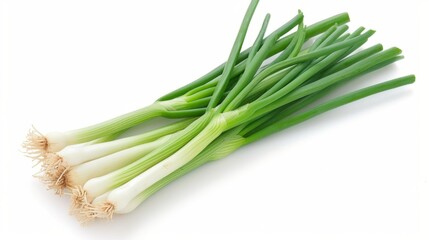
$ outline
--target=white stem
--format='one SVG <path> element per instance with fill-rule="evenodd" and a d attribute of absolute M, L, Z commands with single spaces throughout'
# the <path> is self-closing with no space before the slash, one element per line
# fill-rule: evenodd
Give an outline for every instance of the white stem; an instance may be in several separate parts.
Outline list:
<path fill-rule="evenodd" d="M 167 132 L 172 130 L 170 129 L 176 129 L 175 125 L 181 124 L 177 123 L 154 131 L 145 133 L 138 135 L 120 139 L 112 141 L 88 145 L 72 145 L 65 148 L 61 151 L 57 153 L 67 164 L 69 166 L 75 166 L 83 163 L 92 160 L 106 156 L 110 154 L 142 144 L 156 139 L 160 132 Z"/>
<path fill-rule="evenodd" d="M 92 202 L 93 205 L 103 204 L 107 199 L 108 195 L 108 193 L 109 195 L 111 191 L 110 191 L 108 192 L 107 192 L 95 198 Z"/>
<path fill-rule="evenodd" d="M 109 174 L 100 177 L 92 178 L 85 183 L 83 187 L 83 188 L 87 194 L 88 200 L 91 201 L 95 198 L 111 190 L 110 186 L 114 185 L 115 181 L 115 179 L 110 177 Z"/>
<path fill-rule="evenodd" d="M 137 207 L 150 196 L 147 195 L 138 195 L 137 197 L 132 199 L 125 207 L 121 209 L 116 209 L 115 207 L 115 213 L 118 214 L 125 214 L 130 212 L 137 208 Z M 100 198 L 99 200 L 103 200 L 106 201 L 107 199 L 107 195 L 105 200 Z M 95 199 L 98 200 L 98 199 L 99 198 Z M 96 202 L 99 203 L 99 201 Z M 110 192 L 109 193 L 110 195 Z M 95 203 L 95 200 L 94 201 Z"/>
<path fill-rule="evenodd" d="M 51 132 L 44 135 L 48 143 L 47 149 L 47 152 L 51 152 L 51 153 L 59 151 L 69 145 L 73 143 L 73 141 L 72 137 L 65 133 L 61 132 Z"/>
<path fill-rule="evenodd" d="M 82 185 L 89 180 L 93 178 L 102 176 L 109 173 L 121 168 L 135 161 L 144 156 L 155 149 L 161 146 L 171 138 L 171 135 L 167 135 L 156 140 L 155 141 L 143 144 L 120 151 L 88 162 L 83 163 L 79 165 L 72 167 L 68 174 L 68 180 L 71 185 Z"/>
<path fill-rule="evenodd" d="M 189 162 L 203 150 L 225 130 L 226 126 L 226 121 L 223 115 L 218 115 L 208 124 L 206 128 L 179 150 L 175 153 L 161 162 L 155 165 L 139 175 L 125 184 L 113 190 L 108 197 L 108 202 L 109 202 L 115 205 L 115 211 L 120 212 L 124 210 L 132 199 L 133 199 L 140 193 L 155 183 Z"/>

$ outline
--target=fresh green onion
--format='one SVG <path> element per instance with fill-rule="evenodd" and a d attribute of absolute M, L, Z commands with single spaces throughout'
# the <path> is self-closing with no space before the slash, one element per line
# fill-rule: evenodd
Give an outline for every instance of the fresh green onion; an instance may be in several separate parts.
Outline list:
<path fill-rule="evenodd" d="M 304 26 L 304 16 L 301 11 L 293 18 L 271 33 L 267 34 L 270 15 L 266 15 L 251 48 L 241 51 L 244 40 L 259 0 L 252 0 L 246 12 L 227 61 L 199 79 L 162 97 L 149 106 L 104 122 L 76 130 L 43 134 L 34 129 L 30 131 L 24 144 L 28 156 L 41 162 L 41 173 L 37 176 L 59 195 L 66 191 L 72 198 L 72 213 L 84 222 L 97 218 L 111 218 L 114 213 L 128 213 L 153 194 L 174 180 L 205 163 L 223 158 L 237 149 L 331 110 L 374 94 L 413 83 L 415 79 L 414 74 L 357 90 L 309 107 L 338 87 L 369 72 L 377 70 L 402 59 L 401 50 L 395 47 L 384 50 L 381 43 L 358 51 L 375 32 L 361 27 L 350 33 L 346 24 L 349 20 L 347 13 L 337 15 L 309 26 Z M 182 120 L 140 134 L 122 138 L 122 133 L 147 120 L 160 117 Z M 267 60 L 276 55 L 273 61 Z M 317 37 L 314 41 L 309 39 Z"/>

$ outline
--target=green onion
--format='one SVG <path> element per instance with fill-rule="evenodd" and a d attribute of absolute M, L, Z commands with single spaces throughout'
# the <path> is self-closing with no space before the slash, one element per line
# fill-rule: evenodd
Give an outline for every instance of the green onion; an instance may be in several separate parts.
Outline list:
<path fill-rule="evenodd" d="M 235 41 L 229 57 L 223 70 L 223 72 L 210 101 L 207 107 L 207 111 L 211 109 L 217 105 L 223 95 L 224 91 L 225 91 L 231 76 L 232 71 L 235 65 L 243 43 L 248 28 L 250 24 L 251 19 L 256 9 L 259 0 L 252 0 L 251 4 L 250 4 L 242 23 L 239 31 Z"/>
<path fill-rule="evenodd" d="M 347 13 L 337 15 L 309 26 L 304 26 L 304 16 L 301 11 L 293 18 L 271 33 L 266 33 L 271 15 L 266 15 L 252 47 L 240 52 L 259 0 L 252 0 L 245 14 L 227 61 L 199 79 L 162 97 L 149 106 L 98 124 L 72 131 L 43 134 L 34 129 L 28 135 L 24 145 L 27 155 L 41 163 L 41 173 L 37 176 L 59 195 L 65 192 L 72 198 L 72 213 L 84 222 L 97 218 L 112 218 L 113 214 L 130 212 L 146 199 L 171 182 L 205 163 L 223 158 L 237 149 L 341 106 L 381 92 L 413 83 L 415 79 L 414 74 L 357 90 L 309 107 L 343 84 L 402 59 L 401 50 L 395 47 L 384 50 L 381 43 L 358 51 L 375 32 L 361 27 L 350 33 L 346 24 L 349 20 Z M 174 123 L 125 138 L 121 137 L 122 133 L 143 122 L 158 117 L 182 119 Z M 309 39 L 317 37 L 314 41 Z"/>

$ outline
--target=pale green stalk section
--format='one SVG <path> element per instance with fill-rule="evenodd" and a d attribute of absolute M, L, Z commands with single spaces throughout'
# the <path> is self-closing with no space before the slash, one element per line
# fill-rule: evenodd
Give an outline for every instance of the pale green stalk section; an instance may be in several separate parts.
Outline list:
<path fill-rule="evenodd" d="M 85 184 L 89 179 L 102 176 L 121 168 L 141 158 L 155 149 L 161 146 L 167 142 L 171 138 L 171 134 L 160 138 L 151 142 L 146 143 L 122 150 L 106 156 L 72 167 L 68 173 L 67 181 L 69 185 L 74 186 L 81 186 Z"/>
<path fill-rule="evenodd" d="M 84 128 L 67 132 L 65 133 L 68 137 L 68 145 L 91 141 L 104 136 L 128 129 L 150 119 L 162 116 L 162 113 L 166 110 L 165 107 L 157 103 L 155 103 L 140 109 L 120 116 L 98 124 L 93 125 L 89 127 Z"/>
<path fill-rule="evenodd" d="M 94 140 L 90 142 L 87 142 L 93 144 L 107 142 L 116 140 L 121 135 L 125 132 L 126 132 L 126 130 L 122 130 L 124 131 L 117 132 L 113 134 L 105 136 L 106 137 L 101 137 L 101 138 Z"/>
<path fill-rule="evenodd" d="M 199 133 L 207 126 L 214 115 L 214 111 L 209 111 L 195 121 L 183 130 L 176 133 L 163 145 L 136 161 L 124 167 L 97 178 L 93 178 L 86 182 L 83 188 L 87 193 L 89 199 L 94 198 L 106 192 L 114 189 L 129 181 L 140 174 L 173 154 L 194 138 Z"/>
<path fill-rule="evenodd" d="M 148 106 L 111 119 L 91 126 L 75 130 L 64 132 L 51 132 L 43 135 L 49 144 L 46 151 L 51 153 L 60 151 L 67 146 L 87 142 L 98 139 L 124 131 L 141 123 L 157 117 L 161 117 L 165 116 L 171 118 L 181 118 L 174 115 L 176 114 L 167 114 L 171 111 L 174 111 L 176 108 L 186 106 L 186 102 L 181 98 L 168 101 L 158 101 Z"/>
<path fill-rule="evenodd" d="M 225 117 L 223 116 L 228 114 L 219 114 L 212 119 L 212 120 L 202 131 L 178 151 L 169 157 L 157 164 L 147 170 L 123 185 L 113 190 L 108 196 L 107 201 L 113 204 L 118 211 L 127 207 L 130 201 L 136 197 L 141 192 L 153 184 L 167 176 L 189 162 L 201 152 L 213 141 L 221 134 L 224 132 L 227 126 Z"/>
<path fill-rule="evenodd" d="M 183 129 L 193 122 L 196 119 L 189 119 L 171 124 L 167 126 L 156 129 L 149 132 L 134 136 L 120 139 L 108 142 L 104 142 L 95 144 L 87 145 L 69 146 L 57 153 L 63 160 L 68 166 L 75 166 L 94 159 L 100 158 L 119 151 L 132 147 L 145 143 L 153 141 L 163 136 L 168 135 L 174 133 Z"/>
<path fill-rule="evenodd" d="M 246 143 L 246 139 L 237 134 L 240 130 L 239 128 L 235 128 L 221 135 L 214 141 L 210 144 L 199 154 L 190 162 L 183 167 L 178 169 L 161 180 L 152 185 L 148 188 L 139 194 L 128 203 L 125 208 L 119 209 L 115 209 L 115 213 L 124 214 L 132 211 L 140 204 L 149 197 L 159 190 L 173 181 L 189 172 L 210 161 L 221 159 L 225 157 Z M 102 198 L 94 200 L 94 204 L 101 203 L 107 199 L 107 197 L 102 197 Z"/>

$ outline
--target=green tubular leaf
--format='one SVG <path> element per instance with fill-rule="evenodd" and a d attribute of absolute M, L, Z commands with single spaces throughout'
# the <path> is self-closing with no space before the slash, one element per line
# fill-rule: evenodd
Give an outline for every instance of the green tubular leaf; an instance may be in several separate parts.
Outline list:
<path fill-rule="evenodd" d="M 94 140 L 102 137 L 108 135 L 128 129 L 137 125 L 143 122 L 156 117 L 160 117 L 166 110 L 164 107 L 156 103 L 148 106 L 140 109 L 117 117 L 94 125 L 87 127 L 75 130 L 70 131 L 67 133 L 69 136 L 73 136 L 73 141 L 68 144 L 75 144 L 82 143 Z"/>
<path fill-rule="evenodd" d="M 263 108 L 271 103 L 276 101 L 280 98 L 289 93 L 298 87 L 306 81 L 323 70 L 327 67 L 334 62 L 338 61 L 338 58 L 343 55 L 348 48 L 345 48 L 340 51 L 337 51 L 328 56 L 320 61 L 302 74 L 295 78 L 291 73 L 296 75 L 301 69 L 296 67 L 296 72 L 292 70 L 283 79 L 286 83 L 285 79 L 288 75 L 293 77 L 289 78 L 294 80 L 277 91 L 273 91 L 270 95 L 264 98 L 253 103 L 253 109 L 249 110 L 249 114 L 244 114 L 241 117 L 242 120 L 235 119 L 231 121 L 229 126 L 230 128 L 236 126 L 244 121 L 249 120 L 246 118 L 250 118 L 253 116 L 247 116 L 254 111 L 259 108 Z M 352 41 L 352 44 L 362 44 L 375 32 L 369 31 L 359 36 L 351 39 L 348 41 Z M 263 74 L 261 72 L 253 81 L 257 82 L 259 77 Z M 303 68 L 307 67 L 304 64 L 302 67 Z M 337 44 L 343 44 L 342 42 Z M 307 53 L 312 54 L 313 52 Z M 325 48 L 332 47 L 329 46 Z M 269 68 L 266 70 L 270 70 Z"/>
<path fill-rule="evenodd" d="M 326 31 L 319 36 L 314 42 L 310 48 L 309 51 L 313 51 L 317 48 L 335 31 L 339 27 L 337 26 L 339 25 L 335 24 L 332 26 Z"/>
<path fill-rule="evenodd" d="M 373 32 L 369 32 L 366 34 L 362 34 L 361 36 L 338 43 L 333 44 L 326 47 L 315 50 L 315 51 L 300 55 L 294 58 L 285 60 L 269 67 L 265 69 L 260 73 L 259 72 L 258 77 L 263 78 L 287 67 L 303 62 L 310 60 L 330 54 L 335 51 L 342 50 L 340 49 L 348 48 L 353 45 L 365 41 Z"/>
<path fill-rule="evenodd" d="M 259 105 L 259 108 L 262 108 L 275 101 L 281 98 L 294 90 L 306 81 L 316 74 L 321 71 L 332 63 L 336 61 L 339 57 L 343 55 L 344 51 L 339 51 L 333 53 L 314 65 L 309 68 L 301 74 L 285 85 L 278 90 L 265 97 L 258 100 L 256 104 Z M 302 67 L 306 67 L 304 64 Z M 286 78 L 282 79 L 283 80 Z"/>
<path fill-rule="evenodd" d="M 219 79 L 220 79 L 220 76 L 217 77 L 209 82 L 196 88 L 191 90 L 185 94 L 184 95 L 185 97 L 193 95 L 199 92 L 204 90 L 213 88 L 213 92 L 217 84 Z M 232 78 L 231 84 L 228 85 L 228 87 L 238 81 L 240 75 L 244 70 L 246 66 L 247 62 L 247 60 L 236 65 L 232 73 Z"/>
<path fill-rule="evenodd" d="M 292 114 L 308 105 L 329 94 L 332 90 L 345 83 L 346 82 L 339 82 L 317 92 L 303 98 L 297 100 L 280 108 L 278 113 L 273 116 L 269 116 L 272 114 L 268 114 L 263 117 L 265 121 L 259 119 L 259 124 L 253 122 L 254 128 L 259 127 L 256 129 L 252 129 L 251 128 L 252 132 L 257 131 L 266 127 Z M 376 70 L 384 67 L 403 58 L 401 55 L 396 57 L 392 58 L 378 64 L 362 73 L 362 75 Z M 246 133 L 250 131 L 248 128 Z"/>
<path fill-rule="evenodd" d="M 306 28 L 306 40 L 307 40 L 324 32 L 334 25 L 337 24 L 337 25 L 341 25 L 346 23 L 350 21 L 349 17 L 347 13 L 342 13 L 337 15 L 319 22 L 312 25 Z M 279 40 L 276 45 L 272 48 L 271 56 L 279 52 L 287 46 L 291 41 L 293 37 L 293 35 L 289 35 Z"/>
<path fill-rule="evenodd" d="M 276 116 L 288 109 L 289 109 L 295 105 L 295 103 L 300 101 L 305 98 L 303 98 L 296 101 L 281 107 L 277 109 L 275 109 L 269 113 L 261 117 L 247 123 L 242 124 L 243 128 L 239 133 L 240 136 L 246 137 L 263 128 Z"/>
<path fill-rule="evenodd" d="M 187 102 L 189 102 L 197 100 L 208 97 L 211 97 L 214 91 L 215 87 L 210 87 L 195 93 L 191 95 L 183 97 L 185 98 Z"/>
<path fill-rule="evenodd" d="M 327 46 L 332 44 L 333 43 L 338 43 L 343 42 L 338 40 L 339 36 L 349 29 L 347 25 L 345 25 L 338 27 L 339 26 L 334 26 L 330 29 L 331 31 L 327 34 L 323 35 L 317 39 L 313 45 L 309 48 L 308 52 L 312 52 L 316 50 Z M 327 56 L 323 56 L 313 60 L 311 63 L 307 63 L 306 65 L 308 65 L 301 71 L 306 71 L 306 70 L 319 62 Z M 344 49 L 341 50 L 344 51 Z M 283 86 L 285 85 L 280 85 Z"/>
<path fill-rule="evenodd" d="M 353 45 L 348 49 L 344 49 L 340 51 L 343 53 L 339 55 L 337 60 L 332 62 L 325 68 L 327 69 L 331 68 L 331 67 L 336 65 L 339 61 L 360 47 L 365 43 L 366 43 L 366 40 Z M 346 38 L 345 37 L 343 41 L 357 37 L 364 31 L 364 28 L 360 27 L 347 37 L 348 34 L 345 34 Z M 321 77 L 323 72 L 327 70 L 323 70 L 323 71 L 319 73 L 318 73 L 308 80 L 306 81 L 308 82 L 312 82 L 320 78 Z M 324 59 L 323 57 L 320 58 L 312 62 L 304 71 L 316 64 Z M 338 37 L 335 41 L 335 38 L 332 39 L 327 41 L 328 44 L 334 42 L 338 43 L 341 42 L 339 38 Z M 372 36 L 375 32 L 373 31 L 369 31 L 366 33 L 368 36 Z M 319 45 L 322 46 L 323 44 Z"/>
<path fill-rule="evenodd" d="M 244 86 L 253 76 L 261 65 L 267 56 L 267 53 L 272 46 L 274 45 L 278 38 L 276 35 L 271 34 L 271 36 L 264 41 L 263 40 L 269 21 L 271 15 L 267 14 L 264 20 L 263 24 L 255 42 L 253 45 L 252 49 L 246 62 L 246 68 L 243 74 L 239 78 L 238 82 L 232 89 L 232 90 L 226 93 L 226 97 L 222 100 L 221 106 L 219 106 L 218 111 L 222 111 L 237 93 L 237 92 L 242 90 Z M 260 48 L 262 44 L 262 50 Z"/>
<path fill-rule="evenodd" d="M 346 57 L 363 45 L 367 42 L 365 41 L 362 42 L 357 44 L 356 44 L 350 47 L 348 50 L 344 51 L 344 53 L 343 55 L 339 57 L 339 61 L 340 60 Z M 361 35 L 361 34 L 365 29 L 366 28 L 360 27 L 357 29 L 351 34 L 347 37 L 346 38 L 346 39 L 351 38 L 357 37 L 357 36 Z M 337 41 L 340 41 L 340 38 L 345 37 L 343 36 L 339 38 L 338 37 Z M 332 66 L 336 65 L 337 62 L 333 63 Z M 376 31 L 372 31 L 372 34 L 376 33 L 374 32 Z M 345 35 L 347 35 L 346 33 Z"/>
<path fill-rule="evenodd" d="M 253 0 L 250 4 L 240 27 L 238 34 L 234 43 L 228 59 L 223 70 L 223 72 L 220 78 L 210 101 L 206 109 L 209 110 L 217 106 L 221 99 L 225 91 L 231 77 L 231 74 L 236 63 L 241 50 L 242 45 L 245 37 L 251 20 L 257 6 L 259 0 Z"/>
<path fill-rule="evenodd" d="M 322 48 L 326 46 L 330 45 L 336 41 L 341 35 L 347 31 L 349 27 L 347 25 L 343 25 L 338 27 L 337 27 L 333 33 L 331 34 L 318 45 L 315 47 L 320 48 Z"/>
<path fill-rule="evenodd" d="M 201 116 L 206 112 L 206 108 L 205 107 L 201 108 L 190 109 L 171 111 L 167 111 L 162 114 L 163 117 L 168 118 L 182 118 L 197 117 Z"/>
<path fill-rule="evenodd" d="M 258 110 L 253 114 L 254 117 L 261 116 L 272 110 L 282 106 L 286 104 L 321 90 L 327 87 L 336 83 L 344 80 L 348 80 L 367 72 L 368 70 L 373 68 L 379 64 L 390 59 L 394 58 L 401 53 L 401 50 L 397 48 L 392 48 L 373 55 L 340 71 L 324 77 L 314 82 L 299 88 L 288 95 L 268 105 L 263 104 L 262 106 L 257 103 L 251 104 L 248 108 L 253 108 Z"/>
<path fill-rule="evenodd" d="M 357 29 L 351 34 L 349 36 L 352 38 L 360 35 L 365 29 L 364 27 L 360 27 Z M 356 45 L 352 47 L 340 58 L 343 58 L 347 56 L 359 48 L 359 46 L 356 46 Z M 343 36 L 339 38 L 339 39 L 343 37 Z M 346 33 L 345 35 L 347 35 Z"/>
<path fill-rule="evenodd" d="M 321 48 L 328 45 L 335 43 L 339 43 L 347 40 L 348 39 L 352 39 L 357 37 L 360 36 L 364 29 L 365 28 L 359 28 L 356 30 L 351 34 L 345 33 L 347 34 L 343 34 L 348 28 L 349 27 L 345 25 L 340 27 L 327 38 L 318 46 L 315 48 Z M 350 46 L 350 48 L 346 50 L 344 50 L 344 52 L 339 58 L 339 60 L 345 57 L 359 47 L 363 45 L 366 41 L 366 40 L 363 41 L 358 43 Z M 365 35 L 369 37 L 373 35 L 376 31 L 368 31 Z M 320 58 L 316 60 L 310 65 L 311 66 L 322 60 L 324 58 Z M 336 63 L 332 63 L 333 66 Z"/>
<path fill-rule="evenodd" d="M 389 59 L 380 63 L 379 63 L 365 71 L 362 73 L 364 74 L 377 70 L 391 64 L 395 62 L 403 59 L 405 57 L 401 56 L 396 56 L 394 57 Z"/>
<path fill-rule="evenodd" d="M 305 40 L 305 30 L 304 25 L 302 19 L 299 23 L 297 32 L 292 39 L 290 43 L 272 63 L 269 64 L 271 65 L 284 60 L 290 57 L 294 57 L 297 56 L 291 53 L 294 53 L 298 48 L 300 49 Z M 299 10 L 299 14 L 302 14 L 301 10 L 300 12 Z"/>
<path fill-rule="evenodd" d="M 293 67 L 291 71 L 269 89 L 258 98 L 262 99 L 274 93 L 283 87 L 291 81 L 301 72 L 305 69 L 310 66 L 310 62 L 306 62 Z M 333 33 L 337 31 L 337 25 L 334 25 L 319 37 L 316 40 L 312 45 L 307 53 L 313 51 L 323 44 Z M 270 65 L 274 65 L 276 63 L 274 63 Z M 325 46 L 327 45 L 326 43 Z"/>
<path fill-rule="evenodd" d="M 248 57 L 246 65 L 250 62 L 251 62 L 253 58 L 259 50 L 262 45 L 264 40 L 264 36 L 266 32 L 269 22 L 270 18 L 270 14 L 266 14 L 263 23 L 256 39 L 252 47 Z"/>
<path fill-rule="evenodd" d="M 225 111 L 229 111 L 235 108 L 247 95 L 262 79 L 253 78 L 254 76 L 262 64 L 264 60 L 267 56 L 269 50 L 270 50 L 277 40 L 276 36 L 273 36 L 265 41 L 264 44 L 246 68 L 246 69 L 236 85 L 229 93 L 225 99 L 220 105 L 218 110 L 221 112 Z"/>
<path fill-rule="evenodd" d="M 250 102 L 256 99 L 262 94 L 269 89 L 278 81 L 291 71 L 294 68 L 290 67 L 277 72 L 265 78 L 250 92 L 248 97 L 243 101 L 247 103 Z"/>
<path fill-rule="evenodd" d="M 305 36 L 306 32 L 305 29 L 304 24 L 305 23 L 301 22 L 298 28 L 298 36 L 297 43 L 294 47 L 292 51 L 288 57 L 287 55 L 287 58 L 291 58 L 296 57 L 301 50 L 302 47 L 306 39 Z"/>
<path fill-rule="evenodd" d="M 305 62 L 293 67 L 291 71 L 287 74 L 274 85 L 259 97 L 258 99 L 263 99 L 275 93 L 289 83 L 299 75 L 303 70 L 309 66 L 310 62 Z"/>
<path fill-rule="evenodd" d="M 178 118 L 177 112 L 184 112 L 184 116 L 199 116 L 192 114 L 188 115 L 187 112 L 191 111 L 196 111 L 199 113 L 203 113 L 201 108 L 205 108 L 210 100 L 210 97 L 199 98 L 203 95 L 198 95 L 194 94 L 196 95 L 192 95 L 192 98 L 188 98 L 188 96 L 185 96 L 186 102 L 187 100 L 186 106 L 179 108 L 175 111 L 170 111 L 163 113 L 163 116 L 169 118 Z M 249 97 L 245 101 L 250 102 L 248 101 L 254 100 L 258 96 L 271 87 L 285 75 L 291 70 L 289 69 L 285 69 L 271 75 L 264 79 L 258 84 L 253 88 L 249 94 Z M 214 88 L 209 88 L 213 93 Z M 190 110 L 188 111 L 181 111 L 183 110 Z M 226 96 L 229 92 L 224 95 Z"/>
<path fill-rule="evenodd" d="M 190 96 L 194 94 L 209 88 L 216 87 L 217 81 L 218 83 L 219 76 L 217 76 L 217 77 L 206 83 L 195 88 L 190 90 L 183 95 L 184 96 Z M 239 65 L 243 65 L 244 64 L 240 63 L 236 65 L 234 69 L 236 72 L 236 70 Z"/>
<path fill-rule="evenodd" d="M 334 84 L 334 85 L 305 97 L 297 100 L 280 108 L 276 113 L 272 114 L 270 113 L 248 124 L 247 125 L 240 134 L 240 135 L 244 136 L 255 132 L 266 127 L 279 119 L 284 118 L 292 114 L 328 94 L 332 89 L 336 88 L 340 84 Z M 382 51 L 382 46 L 378 44 L 355 54 L 346 59 L 340 67 L 336 68 L 336 72 L 337 71 L 341 70 L 376 53 Z M 397 60 L 401 59 L 400 57 L 396 57 L 396 58 L 386 61 L 374 67 L 367 72 L 372 71 L 385 66 Z M 329 74 L 318 74 L 318 77 L 316 76 L 315 80 L 320 79 L 320 76 L 325 76 Z M 272 92 L 267 91 L 268 97 Z M 362 33 L 357 30 L 358 34 Z"/>
<path fill-rule="evenodd" d="M 249 98 L 255 98 L 259 94 L 267 89 L 267 86 L 271 86 L 278 81 L 280 76 L 285 74 L 284 69 L 272 74 L 263 79 L 251 92 Z M 208 91 L 212 91 L 213 92 L 217 82 L 218 78 L 217 78 L 209 83 L 208 83 L 190 91 L 185 95 L 185 99 L 192 101 L 187 104 L 187 109 L 194 108 L 192 102 L 201 97 L 202 96 L 196 93 L 204 92 L 204 95 L 209 94 Z M 245 62 L 237 65 L 232 74 L 234 78 L 237 77 L 244 71 L 247 62 Z M 208 98 L 204 98 L 204 102 Z M 202 107 L 202 105 L 198 105 L 198 107 Z"/>
<path fill-rule="evenodd" d="M 293 80 L 299 74 L 304 71 L 313 66 L 317 63 L 326 58 L 327 57 L 322 57 L 312 62 L 308 62 L 302 63 L 296 66 L 286 75 L 280 80 L 270 89 L 260 96 L 259 99 L 262 99 L 269 96 L 273 94 L 285 86 Z M 348 29 L 348 25 L 344 25 L 340 27 L 333 26 L 324 34 L 316 40 L 314 44 L 310 47 L 309 51 L 310 53 L 315 50 L 326 46 L 335 42 L 336 39 Z M 356 36 L 350 36 L 353 37 L 358 37 Z M 341 42 L 336 42 L 339 43 Z M 346 50 L 341 50 L 344 51 Z M 339 56 L 341 55 L 336 55 Z"/>
<path fill-rule="evenodd" d="M 296 63 L 308 61 L 318 57 L 327 52 L 326 50 L 327 48 L 336 50 L 338 51 L 342 49 L 338 47 L 341 47 L 344 49 L 351 44 L 359 43 L 363 43 L 365 39 L 372 35 L 372 32 L 368 32 L 367 34 L 348 40 L 347 45 L 343 42 L 335 44 L 334 48 L 330 46 L 307 53 L 295 58 L 289 59 L 269 67 L 256 76 L 254 80 L 256 82 L 265 77 L 269 74 L 274 74 L 278 69 L 282 69 L 278 66 L 285 67 Z M 309 63 L 302 63 L 299 65 L 294 67 L 284 75 L 282 79 L 277 82 L 269 89 L 258 98 L 262 99 L 273 94 L 283 87 L 295 78 L 302 71 L 309 66 Z M 324 36 L 320 39 L 326 39 L 330 34 Z M 334 56 L 338 57 L 341 52 L 334 55 Z M 331 56 L 329 61 L 333 61 Z M 303 61 L 297 61 L 297 59 L 301 60 Z"/>
<path fill-rule="evenodd" d="M 243 129 L 239 134 L 244 137 L 246 137 L 254 133 L 271 125 L 276 122 L 285 118 L 301 110 L 312 103 L 327 95 L 336 86 L 332 86 L 312 94 L 285 105 L 277 109 L 275 109 L 271 112 L 252 122 L 243 124 L 244 125 Z"/>
<path fill-rule="evenodd" d="M 358 52 L 358 53 L 355 54 L 340 61 L 330 68 L 325 72 L 324 73 L 325 76 L 333 73 L 348 67 L 359 61 L 368 57 L 383 50 L 383 46 L 380 44 L 376 44 L 376 45 Z"/>
<path fill-rule="evenodd" d="M 267 67 L 270 65 L 277 63 L 284 60 L 288 58 L 294 49 L 294 48 L 298 42 L 298 38 L 299 39 L 301 35 L 299 33 L 300 29 L 298 29 L 298 34 L 295 34 L 294 38 L 292 40 L 289 45 L 285 48 L 285 50 L 281 52 L 279 56 L 270 63 Z M 301 27 L 301 24 L 300 25 Z"/>
<path fill-rule="evenodd" d="M 325 89 L 318 92 L 297 100 L 293 102 L 274 110 L 258 119 L 248 124 L 242 124 L 247 126 L 243 129 L 239 134 L 245 138 L 269 126 L 278 121 L 291 115 L 300 110 L 319 99 L 329 93 Z"/>
<path fill-rule="evenodd" d="M 287 33 L 291 30 L 302 21 L 303 17 L 304 17 L 302 12 L 298 10 L 298 14 L 293 18 L 284 24 L 279 28 L 265 38 L 267 39 L 274 36 L 274 35 L 281 36 L 285 35 Z M 294 35 L 289 35 L 292 40 L 293 36 Z"/>
<path fill-rule="evenodd" d="M 181 96 L 187 92 L 191 90 L 207 83 L 211 81 L 220 75 L 225 67 L 225 63 L 220 65 L 205 75 L 196 80 L 195 81 L 169 93 L 158 99 L 159 101 L 168 100 Z M 308 39 L 322 33 L 335 24 L 340 25 L 350 21 L 348 13 L 342 13 L 318 22 L 306 28 L 306 38 Z M 292 34 L 278 41 L 278 42 L 273 49 L 270 54 L 270 57 L 278 53 L 284 49 L 290 42 L 295 34 Z M 241 53 L 238 58 L 238 61 L 244 61 L 247 57 L 251 49 L 247 49 Z M 274 32 L 276 34 L 284 35 L 281 27 Z M 295 21 L 300 21 L 301 16 L 297 16 Z"/>
<path fill-rule="evenodd" d="M 345 40 L 349 38 L 350 37 L 350 33 L 346 33 L 344 34 L 338 38 L 335 42 L 335 43 L 344 41 Z"/>
<path fill-rule="evenodd" d="M 277 122 L 252 135 L 247 138 L 248 143 L 255 141 L 284 129 L 295 125 L 303 122 L 307 120 L 323 113 L 341 106 L 358 100 L 369 96 L 378 93 L 389 90 L 395 88 L 414 83 L 415 79 L 414 75 L 407 76 L 385 82 L 361 89 L 356 91 L 333 99 L 325 103 L 311 109 L 303 113 L 297 115 Z"/>
<path fill-rule="evenodd" d="M 187 105 L 187 109 L 183 109 L 186 110 L 187 110 L 199 108 L 205 108 L 208 104 L 210 100 L 211 96 L 209 97 L 207 97 L 192 101 L 188 102 Z"/>

